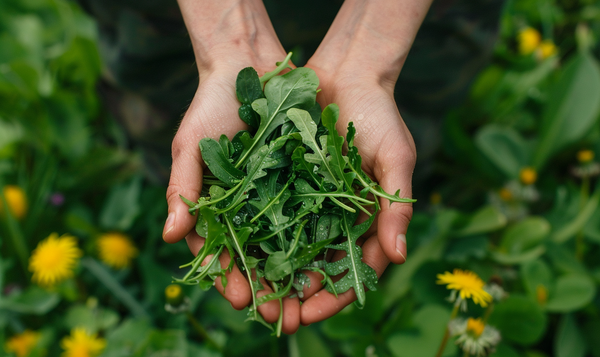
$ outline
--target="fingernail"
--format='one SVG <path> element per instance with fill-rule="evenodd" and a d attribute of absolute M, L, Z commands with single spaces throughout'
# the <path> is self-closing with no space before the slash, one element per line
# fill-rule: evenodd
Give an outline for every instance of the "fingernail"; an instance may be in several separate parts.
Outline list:
<path fill-rule="evenodd" d="M 406 236 L 403 234 L 399 234 L 396 239 L 396 249 L 397 251 L 404 259 L 406 262 Z"/>
<path fill-rule="evenodd" d="M 174 228 L 175 214 L 174 212 L 170 212 L 168 215 L 168 216 L 165 223 L 165 227 L 163 233 L 163 238 Z"/>

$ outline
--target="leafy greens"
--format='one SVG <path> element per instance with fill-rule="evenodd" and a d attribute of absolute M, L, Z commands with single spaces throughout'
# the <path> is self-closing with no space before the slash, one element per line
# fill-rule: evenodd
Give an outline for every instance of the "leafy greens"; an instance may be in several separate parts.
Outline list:
<path fill-rule="evenodd" d="M 362 250 L 357 241 L 371 226 L 380 207 L 378 197 L 386 198 L 391 202 L 415 202 L 411 199 L 399 198 L 399 190 L 393 195 L 387 193 L 361 170 L 361 158 L 354 144 L 355 129 L 351 122 L 345 139 L 335 130 L 340 111 L 336 104 L 330 104 L 322 112 L 316 98 L 319 81 L 314 71 L 308 68 L 297 68 L 279 76 L 288 65 L 291 53 L 275 70 L 260 77 L 252 67 L 241 69 L 236 80 L 236 94 L 240 103 L 239 116 L 250 127 L 250 131 L 241 131 L 230 141 L 224 134 L 218 140 L 203 138 L 199 144 L 203 158 L 211 173 L 204 176 L 201 196 L 196 203 L 181 197 L 190 207 L 189 212 L 197 216 L 196 232 L 207 240 L 195 259 L 182 267 L 192 266 L 183 278 L 175 280 L 181 283 L 196 284 L 207 290 L 219 276 L 226 287 L 225 273 L 236 263 L 249 279 L 253 298 L 248 314 L 249 320 L 257 321 L 274 330 L 258 313 L 257 308 L 260 304 L 276 299 L 281 300 L 290 294 L 292 286 L 301 297 L 303 285 L 311 283 L 303 272 L 308 271 L 320 272 L 326 289 L 336 295 L 354 288 L 359 308 L 365 305 L 365 288 L 376 290 L 377 276 L 374 270 L 362 261 Z M 346 256 L 334 262 L 326 262 L 327 249 L 346 251 Z M 217 258 L 226 247 L 232 258 L 230 266 L 222 268 Z M 264 278 L 274 292 L 257 299 L 256 292 L 264 288 L 259 279 Z M 364 212 L 369 218 L 356 225 L 360 211 Z M 281 329 L 280 320 L 275 326 L 278 337 Z M 347 154 L 342 153 L 344 141 L 348 146 Z M 212 259 L 206 264 L 201 264 L 212 254 Z"/>

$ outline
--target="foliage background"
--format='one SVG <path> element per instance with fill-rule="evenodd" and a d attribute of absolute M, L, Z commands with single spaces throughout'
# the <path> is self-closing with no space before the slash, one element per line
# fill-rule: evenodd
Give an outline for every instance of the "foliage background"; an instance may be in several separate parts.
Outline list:
<path fill-rule="evenodd" d="M 165 311 L 164 289 L 190 254 L 185 244 L 166 245 L 160 237 L 166 213 L 165 188 L 145 179 L 139 152 L 104 107 L 95 90 L 102 71 L 94 23 L 75 5 L 65 0 L 0 1 L 0 186 L 17 185 L 26 192 L 28 211 L 23 220 L 4 213 L 0 222 L 0 344 L 26 329 L 40 330 L 43 337 L 31 356 L 58 356 L 62 352 L 58 342 L 74 327 L 83 325 L 108 340 L 102 356 L 216 356 L 220 355 L 321 356 L 434 356 L 452 310 L 444 287 L 435 285 L 435 275 L 457 267 L 474 271 L 486 280 L 500 281 L 510 296 L 496 306 L 488 322 L 499 329 L 503 338 L 494 356 L 567 357 L 600 356 L 600 349 L 594 339 L 600 336 L 600 262 L 600 194 L 596 178 L 573 176 L 574 168 L 585 166 L 576 160 L 576 152 L 585 148 L 600 156 L 600 4 L 591 0 L 543 0 L 507 1 L 502 15 L 501 30 L 492 61 L 471 86 L 468 98 L 445 115 L 440 149 L 435 156 L 423 197 L 419 198 L 409 233 L 409 259 L 405 265 L 388 268 L 377 291 L 368 293 L 366 308 L 360 311 L 352 306 L 325 322 L 301 328 L 296 335 L 275 339 L 262 326 L 244 323 L 245 313 L 233 310 L 217 293 L 184 286 L 194 316 L 221 347 L 208 346 L 184 315 L 172 315 Z M 74 278 L 49 291 L 30 283 L 28 256 L 37 243 L 53 232 L 74 234 L 85 252 Z M 99 261 L 95 244 L 100 233 L 119 231 L 131 236 L 140 252 L 130 268 L 116 271 Z M 530 26 L 557 46 L 557 54 L 542 59 L 538 51 L 526 55 L 518 50 L 518 32 Z M 537 172 L 537 182 L 528 185 L 521 182 L 519 174 L 525 166 Z M 444 356 L 461 355 L 457 347 L 450 343 Z M 483 310 L 470 304 L 468 316 L 482 316 Z"/>

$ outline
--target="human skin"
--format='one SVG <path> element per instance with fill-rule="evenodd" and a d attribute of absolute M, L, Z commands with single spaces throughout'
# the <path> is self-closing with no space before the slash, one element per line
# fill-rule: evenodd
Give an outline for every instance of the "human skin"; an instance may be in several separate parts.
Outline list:
<path fill-rule="evenodd" d="M 385 191 L 394 193 L 399 188 L 402 197 L 410 197 L 412 174 L 416 159 L 416 151 L 413 140 L 398 111 L 393 95 L 395 83 L 420 25 L 432 0 L 346 0 L 341 8 L 325 38 L 306 66 L 314 69 L 320 80 L 320 91 L 317 98 L 322 107 L 335 102 L 340 108 L 340 117 L 336 127 L 343 136 L 350 121 L 354 122 L 356 129 L 355 143 L 362 157 L 363 170 L 377 181 Z M 164 240 L 172 244 L 184 238 L 195 255 L 205 241 L 194 232 L 195 216 L 188 214 L 188 206 L 180 199 L 180 195 L 194 201 L 198 199 L 204 168 L 198 143 L 204 137 L 218 138 L 222 133 L 230 137 L 246 127 L 237 114 L 239 103 L 235 96 L 235 80 L 239 70 L 252 65 L 261 76 L 286 55 L 275 33 L 262 2 L 255 0 L 238 1 L 228 0 L 215 1 L 178 0 L 190 36 L 196 57 L 200 80 L 197 92 L 181 123 L 172 145 L 173 164 L 167 194 L 168 216 L 163 233 Z M 376 221 L 364 237 L 363 260 L 381 276 L 390 262 L 401 264 L 406 260 L 406 231 L 412 215 L 412 205 L 404 203 L 390 204 L 382 199 L 382 209 Z M 310 288 L 305 288 L 302 305 L 297 297 L 283 299 L 283 333 L 293 334 L 301 324 L 306 325 L 323 320 L 335 314 L 356 299 L 353 289 L 335 297 L 321 287 L 319 273 L 309 274 L 311 281 Z M 245 308 L 251 302 L 251 292 L 246 278 L 234 263 L 225 292 L 219 278 L 215 285 L 236 310 Z M 275 300 L 259 306 L 259 311 L 267 322 L 275 322 L 279 316 L 279 301 Z M 221 254 L 220 261 L 223 266 L 229 263 L 229 254 Z M 266 288 L 257 294 L 261 296 L 271 292 L 267 284 L 263 284 Z M 333 259 L 340 258 L 341 251 Z"/>

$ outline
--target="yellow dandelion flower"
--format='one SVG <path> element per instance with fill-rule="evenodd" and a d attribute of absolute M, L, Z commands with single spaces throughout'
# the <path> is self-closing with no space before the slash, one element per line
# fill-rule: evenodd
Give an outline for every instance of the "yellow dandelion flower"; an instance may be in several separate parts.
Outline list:
<path fill-rule="evenodd" d="M 512 201 L 513 197 L 513 193 L 512 192 L 509 188 L 505 187 L 504 187 L 500 189 L 498 193 L 500 198 L 505 202 Z"/>
<path fill-rule="evenodd" d="M 492 301 L 492 296 L 484 290 L 484 283 L 478 275 L 470 271 L 464 271 L 460 269 L 454 269 L 453 273 L 447 272 L 437 275 L 438 280 L 436 284 L 446 284 L 448 289 L 458 291 L 460 298 L 464 300 L 471 298 L 475 303 L 485 307 Z"/>
<path fill-rule="evenodd" d="M 121 269 L 129 266 L 133 258 L 137 256 L 138 251 L 131 241 L 126 235 L 116 232 L 111 233 L 107 233 L 100 236 L 97 241 L 97 245 L 100 259 L 108 265 L 116 269 Z"/>
<path fill-rule="evenodd" d="M 165 296 L 168 303 L 172 305 L 176 305 L 180 304 L 184 297 L 182 289 L 180 285 L 174 284 L 170 284 L 165 290 Z"/>
<path fill-rule="evenodd" d="M 577 152 L 577 160 L 581 163 L 588 163 L 594 160 L 595 153 L 591 150 L 581 150 Z"/>
<path fill-rule="evenodd" d="M 483 333 L 485 326 L 485 325 L 481 319 L 482 318 L 473 319 L 475 318 L 468 318 L 467 320 L 467 324 L 466 328 L 467 332 L 471 333 L 474 337 L 479 337 Z"/>
<path fill-rule="evenodd" d="M 549 40 L 545 40 L 540 43 L 537 50 L 539 55 L 540 59 L 545 59 L 554 55 L 557 53 L 557 48 L 555 44 L 551 41 Z"/>
<path fill-rule="evenodd" d="M 537 173 L 533 168 L 529 167 L 526 167 L 521 169 L 519 176 L 521 182 L 526 185 L 530 185 L 535 183 L 537 179 Z"/>
<path fill-rule="evenodd" d="M 4 186 L 2 194 L 10 211 L 15 218 L 20 219 L 24 217 L 27 211 L 28 206 L 26 196 L 23 190 L 18 186 L 12 185 Z M 4 215 L 4 204 L 2 200 L 0 200 L 0 215 Z"/>
<path fill-rule="evenodd" d="M 5 346 L 5 350 L 10 353 L 10 352 L 14 353 L 18 357 L 24 357 L 29 355 L 29 354 L 39 341 L 41 333 L 29 330 L 25 330 L 23 333 L 13 336 L 6 342 Z"/>
<path fill-rule="evenodd" d="M 77 246 L 76 238 L 67 234 L 58 237 L 58 233 L 52 233 L 49 237 L 39 243 L 32 253 L 29 263 L 29 270 L 33 272 L 32 280 L 38 284 L 43 286 L 50 287 L 64 280 L 73 276 L 74 269 L 80 257 L 82 256 L 82 252 Z"/>
<path fill-rule="evenodd" d="M 536 288 L 536 298 L 539 304 L 543 305 L 547 302 L 548 298 L 548 292 L 547 288 L 543 285 L 539 284 Z"/>
<path fill-rule="evenodd" d="M 527 27 L 519 32 L 517 39 L 519 52 L 523 55 L 528 55 L 532 53 L 537 49 L 541 42 L 541 36 L 539 32 L 535 29 L 530 27 Z"/>
<path fill-rule="evenodd" d="M 71 335 L 62 339 L 61 346 L 65 351 L 63 352 L 62 357 L 91 357 L 98 356 L 106 346 L 106 341 L 95 334 L 90 334 L 83 328 L 76 328 L 71 331 Z"/>

